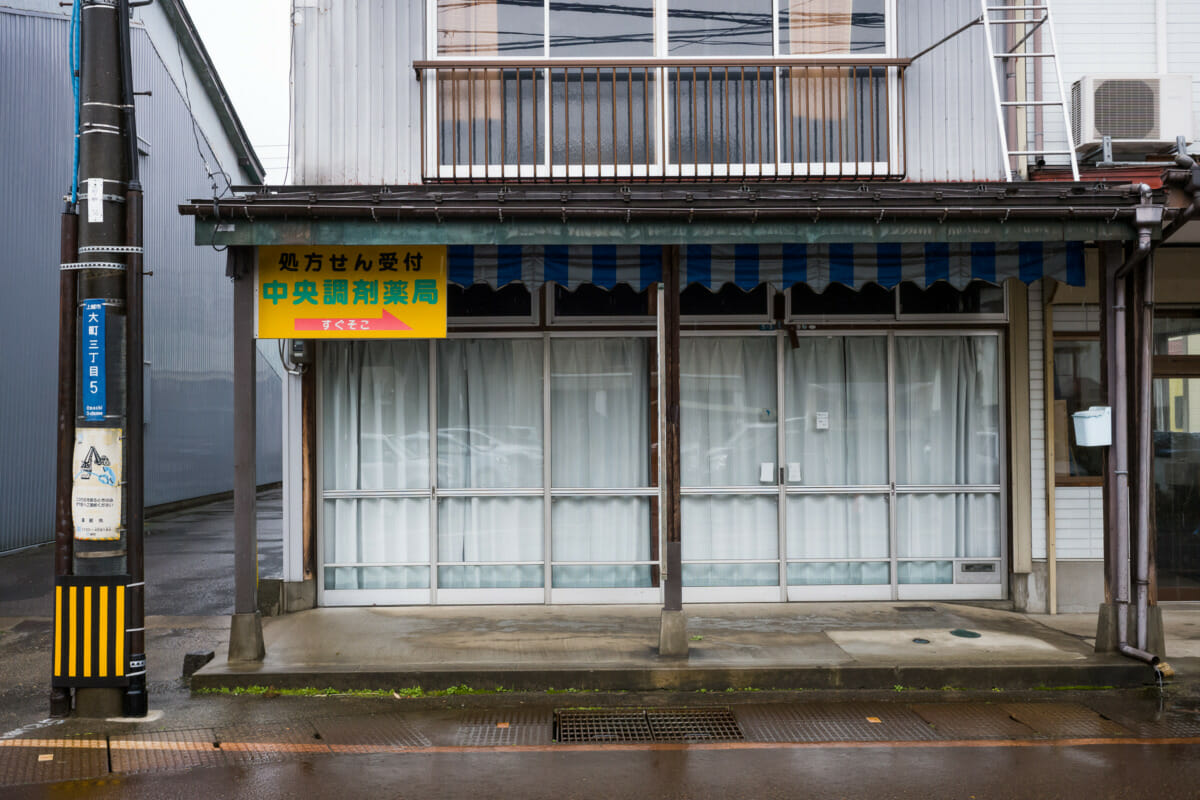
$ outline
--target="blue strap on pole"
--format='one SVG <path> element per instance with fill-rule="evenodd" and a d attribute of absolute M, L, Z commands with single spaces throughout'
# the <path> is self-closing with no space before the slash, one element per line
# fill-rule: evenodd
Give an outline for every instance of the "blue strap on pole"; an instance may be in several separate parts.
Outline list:
<path fill-rule="evenodd" d="M 80 133 L 80 56 L 81 0 L 74 0 L 72 7 L 72 14 L 70 23 L 69 62 L 70 74 L 74 99 L 74 131 L 72 180 L 70 193 L 72 206 L 77 205 L 78 193 L 80 149 L 79 139 Z"/>

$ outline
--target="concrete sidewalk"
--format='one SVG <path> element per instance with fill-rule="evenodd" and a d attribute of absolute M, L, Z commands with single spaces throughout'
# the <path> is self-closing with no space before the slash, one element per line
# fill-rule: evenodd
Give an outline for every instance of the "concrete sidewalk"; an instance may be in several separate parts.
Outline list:
<path fill-rule="evenodd" d="M 893 688 L 1022 689 L 1045 687 L 1127 687 L 1155 683 L 1157 674 L 1150 666 L 1123 657 L 1093 653 L 1095 615 L 1034 616 L 994 608 L 945 603 L 796 604 L 687 605 L 690 652 L 687 658 L 658 657 L 659 608 L 651 606 L 544 606 L 404 608 L 321 608 L 263 621 L 267 655 L 262 663 L 228 662 L 226 650 L 192 677 L 192 689 L 262 685 L 284 688 L 386 689 L 418 686 L 430 690 L 465 684 L 473 689 L 646 691 L 658 689 L 723 691 L 728 688 L 889 690 Z M 1184 608 L 1167 613 L 1168 649 L 1185 657 L 1171 662 L 1183 680 L 1200 677 L 1200 611 Z"/>

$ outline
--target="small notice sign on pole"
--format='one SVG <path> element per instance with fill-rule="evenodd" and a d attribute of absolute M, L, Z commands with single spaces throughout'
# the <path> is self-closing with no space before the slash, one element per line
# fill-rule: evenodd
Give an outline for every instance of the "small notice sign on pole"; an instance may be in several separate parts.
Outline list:
<path fill-rule="evenodd" d="M 118 428 L 77 428 L 73 457 L 72 515 L 76 539 L 92 541 L 115 541 L 120 539 L 122 510 L 121 486 L 123 481 L 122 430 Z"/>
<path fill-rule="evenodd" d="M 259 338 L 332 339 L 444 338 L 446 334 L 447 301 L 446 290 L 446 246 L 396 246 L 376 247 L 342 246 L 271 246 L 259 248 L 257 275 L 257 334 Z"/>

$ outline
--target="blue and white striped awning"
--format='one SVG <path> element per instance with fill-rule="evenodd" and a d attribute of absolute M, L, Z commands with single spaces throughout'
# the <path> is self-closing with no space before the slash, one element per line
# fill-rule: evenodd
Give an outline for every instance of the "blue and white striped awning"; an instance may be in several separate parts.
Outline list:
<path fill-rule="evenodd" d="M 924 287 L 943 280 L 960 289 L 975 279 L 997 284 L 1011 277 L 1029 283 L 1046 276 L 1070 285 L 1083 286 L 1085 278 L 1082 242 L 1020 242 L 833 244 L 772 244 L 688 245 L 681 249 L 681 284 L 700 284 L 714 291 L 731 282 L 746 291 L 764 282 L 781 289 L 804 283 L 819 293 L 833 282 L 857 289 L 871 282 L 890 288 L 907 281 Z M 557 245 L 535 246 L 521 245 L 479 246 L 464 245 L 448 247 L 449 282 L 465 287 L 480 282 L 497 288 L 517 281 L 533 288 L 552 282 L 570 289 L 586 283 L 609 289 L 623 283 L 639 291 L 661 280 L 662 245 Z"/>

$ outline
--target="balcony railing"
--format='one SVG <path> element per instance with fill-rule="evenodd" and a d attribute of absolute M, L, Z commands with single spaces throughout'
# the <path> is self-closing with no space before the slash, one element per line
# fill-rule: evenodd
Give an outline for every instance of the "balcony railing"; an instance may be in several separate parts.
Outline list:
<path fill-rule="evenodd" d="M 781 57 L 768 59 L 708 60 L 655 59 L 587 61 L 575 59 L 424 61 L 414 62 L 421 85 L 423 177 L 429 182 L 676 180 L 852 180 L 901 178 L 905 171 L 903 78 L 907 59 L 822 59 Z"/>

